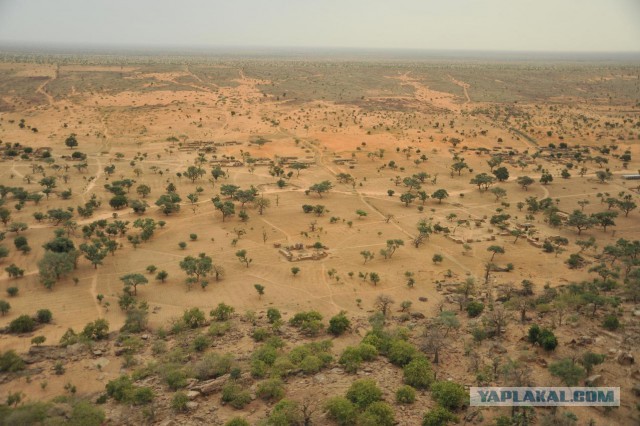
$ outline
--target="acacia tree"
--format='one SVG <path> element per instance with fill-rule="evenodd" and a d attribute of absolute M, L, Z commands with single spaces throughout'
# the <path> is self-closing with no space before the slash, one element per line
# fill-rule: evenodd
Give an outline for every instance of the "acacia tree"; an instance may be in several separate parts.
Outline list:
<path fill-rule="evenodd" d="M 132 274 L 127 274 L 119 278 L 124 284 L 125 289 L 128 288 L 133 287 L 134 291 L 133 294 L 137 296 L 137 285 L 144 285 L 148 283 L 147 278 L 143 274 L 137 273 L 130 273 Z"/>
<path fill-rule="evenodd" d="M 315 192 L 316 193 L 322 198 L 322 194 L 329 191 L 329 190 L 333 188 L 333 186 L 331 182 L 326 180 L 319 183 L 314 184 L 307 189 L 307 193 L 311 192 Z"/>
<path fill-rule="evenodd" d="M 413 239 L 413 243 L 416 248 L 420 248 L 418 247 L 425 242 L 433 232 L 433 228 L 430 222 L 425 219 L 421 219 L 417 225 L 418 235 Z"/>
<path fill-rule="evenodd" d="M 566 222 L 567 226 L 574 227 L 578 230 L 578 235 L 580 235 L 583 230 L 591 228 L 594 224 L 594 220 L 581 211 L 576 209 L 569 216 Z"/>
<path fill-rule="evenodd" d="M 401 239 L 389 239 L 386 243 L 386 248 L 380 250 L 380 254 L 386 259 L 391 259 L 391 258 L 395 252 L 400 246 L 404 246 L 404 241 Z"/>
<path fill-rule="evenodd" d="M 97 266 L 102 264 L 103 259 L 106 257 L 109 251 L 107 247 L 103 244 L 101 240 L 97 239 L 93 239 L 90 244 L 84 243 L 79 246 L 80 251 L 84 254 L 85 258 L 90 261 L 93 265 L 96 270 Z"/>
<path fill-rule="evenodd" d="M 212 271 L 213 267 L 212 258 L 203 253 L 199 253 L 198 257 L 188 256 L 183 259 L 179 264 L 180 268 L 187 274 L 188 283 L 204 281 L 207 275 Z"/>
<path fill-rule="evenodd" d="M 252 259 L 247 257 L 247 251 L 244 249 L 240 250 L 238 250 L 235 254 L 238 259 L 240 262 L 245 264 L 247 269 L 252 261 Z"/>
<path fill-rule="evenodd" d="M 534 181 L 531 177 L 527 176 L 521 176 L 517 178 L 517 182 L 523 189 L 528 190 L 528 187 L 534 183 Z"/>
<path fill-rule="evenodd" d="M 491 257 L 490 262 L 492 262 L 496 254 L 503 254 L 506 252 L 505 251 L 504 247 L 499 246 L 495 245 L 491 245 L 491 246 L 487 248 L 487 251 L 493 252 Z"/>
<path fill-rule="evenodd" d="M 449 196 L 448 192 L 444 189 L 437 189 L 431 196 L 431 197 L 439 200 L 439 204 L 441 204 L 443 199 L 448 198 Z"/>

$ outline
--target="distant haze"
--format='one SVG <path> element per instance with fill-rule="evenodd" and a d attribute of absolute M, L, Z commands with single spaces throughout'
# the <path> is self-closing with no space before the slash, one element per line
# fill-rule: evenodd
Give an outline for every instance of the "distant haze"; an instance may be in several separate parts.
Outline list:
<path fill-rule="evenodd" d="M 257 0 L 0 0 L 0 46 L 20 45 L 46 47 L 207 49 L 243 47 L 262 48 L 339 48 L 559 52 L 640 52 L 640 0 Z"/>

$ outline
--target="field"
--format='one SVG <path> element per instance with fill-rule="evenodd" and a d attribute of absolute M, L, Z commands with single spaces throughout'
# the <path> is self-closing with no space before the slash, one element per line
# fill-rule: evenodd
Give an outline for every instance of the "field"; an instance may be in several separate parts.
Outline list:
<path fill-rule="evenodd" d="M 23 271 L 18 278 L 2 271 L 2 297 L 11 309 L 0 317 L 0 327 L 43 308 L 53 312 L 53 321 L 27 333 L 0 333 L 0 347 L 32 360 L 22 373 L 0 373 L 0 395 L 21 392 L 23 402 L 48 400 L 68 393 L 95 401 L 110 380 L 139 370 L 157 357 L 155 341 L 161 341 L 188 366 L 204 356 L 190 349 L 198 330 L 181 329 L 184 311 L 196 307 L 207 313 L 222 302 L 235 308 L 227 335 L 210 337 L 205 352 L 231 353 L 245 374 L 259 343 L 255 329 L 271 329 L 266 310 L 277 308 L 286 322 L 270 333 L 281 337 L 287 350 L 306 342 L 331 339 L 333 359 L 322 372 L 283 375 L 287 398 L 301 402 L 304 395 L 319 395 L 309 419 L 315 424 L 332 424 L 323 400 L 343 393 L 356 378 L 376 378 L 400 425 L 421 424 L 423 413 L 437 406 L 429 391 L 420 389 L 414 405 L 395 404 L 395 391 L 402 383 L 402 370 L 381 355 L 356 374 L 347 374 L 338 361 L 345 347 L 357 345 L 372 327 L 368 319 L 383 308 L 386 331 L 402 328 L 408 340 L 428 356 L 437 379 L 468 385 L 506 383 L 503 367 L 516 364 L 536 385 L 562 385 L 563 380 L 547 366 L 565 359 L 579 360 L 586 351 L 607 356 L 589 375 L 603 385 L 622 387 L 621 407 L 523 411 L 519 416 L 537 416 L 539 424 L 570 420 L 565 412 L 575 413 L 578 424 L 638 424 L 640 369 L 628 359 L 638 353 L 640 312 L 635 304 L 640 297 L 638 196 L 640 181 L 623 178 L 640 170 L 640 68 L 634 63 L 426 61 L 226 59 L 200 58 L 20 57 L 5 55 L 0 65 L 0 181 L 5 221 L 3 269 L 12 264 Z M 176 424 L 221 424 L 238 415 L 255 424 L 272 414 L 275 401 L 257 398 L 240 410 L 220 405 L 219 394 L 197 396 L 186 412 L 177 414 Z M 109 400 L 103 407 L 111 424 L 170 423 L 172 392 L 155 372 L 137 381 L 153 388 L 157 398 L 143 410 Z M 120 306 L 126 274 L 141 274 L 148 282 L 135 288 L 135 299 L 149 304 L 143 332 L 131 334 L 120 331 L 130 314 Z M 53 277 L 43 273 L 42 261 L 56 230 L 78 250 L 76 266 Z M 287 323 L 297 312 L 321 312 L 324 322 L 343 311 L 352 326 L 337 338 L 323 331 L 308 334 Z M 70 352 L 56 345 L 70 327 L 78 333 L 97 318 L 108 321 L 111 337 L 83 343 Z M 511 410 L 470 407 L 454 410 L 462 423 L 490 424 Z M 190 283 L 181 262 L 204 253 L 221 272 L 218 278 L 209 270 Z M 526 340 L 533 323 L 554 331 L 559 344 L 552 352 Z M 298 244 L 317 259 L 289 261 L 280 249 Z M 155 202 L 168 194 L 179 197 L 164 212 Z M 481 302 L 485 311 L 473 319 L 467 312 L 470 302 Z M 137 342 L 124 358 L 119 352 L 124 336 Z M 114 221 L 127 222 L 123 233 L 105 232 Z M 142 220 L 153 223 L 151 237 L 143 237 Z M 18 236 L 26 237 L 30 250 L 20 250 L 15 243 Z M 53 365 L 62 360 L 66 374 L 53 374 Z M 88 255 L 92 243 L 98 252 L 95 268 Z M 257 378 L 249 376 L 245 387 L 255 393 Z M 45 345 L 33 347 L 33 336 L 46 336 Z M 13 298 L 4 292 L 12 286 L 20 290 Z M 225 202 L 235 210 L 223 218 Z M 157 271 L 167 271 L 166 280 L 156 279 Z M 55 218 L 72 207 L 71 217 Z M 602 326 L 614 318 L 621 326 Z M 387 310 L 383 299 L 394 301 Z M 90 214 L 81 214 L 93 202 Z"/>

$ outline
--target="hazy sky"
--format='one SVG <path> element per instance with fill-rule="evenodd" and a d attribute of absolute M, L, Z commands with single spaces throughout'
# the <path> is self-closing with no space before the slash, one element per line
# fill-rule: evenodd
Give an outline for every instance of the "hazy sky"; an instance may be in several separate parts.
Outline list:
<path fill-rule="evenodd" d="M 640 51 L 640 0 L 207 0 L 0 0 L 0 43 L 65 44 L 97 46 L 218 47 L 223 46 L 404 48 L 427 49 L 550 51 Z"/>

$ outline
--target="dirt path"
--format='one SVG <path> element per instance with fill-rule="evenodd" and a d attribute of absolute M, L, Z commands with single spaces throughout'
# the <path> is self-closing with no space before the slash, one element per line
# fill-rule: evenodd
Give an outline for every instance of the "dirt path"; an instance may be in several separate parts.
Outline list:
<path fill-rule="evenodd" d="M 53 78 L 49 78 L 36 89 L 36 92 L 43 95 L 47 100 L 48 104 L 52 106 L 55 102 L 54 98 L 45 90 L 46 85 L 48 84 L 56 78 L 54 76 Z"/>
<path fill-rule="evenodd" d="M 98 302 L 97 295 L 98 274 L 97 270 L 96 272 L 92 278 L 90 289 L 90 293 L 94 302 L 98 316 L 99 319 L 103 318 L 103 311 L 99 301 Z"/>
<path fill-rule="evenodd" d="M 471 99 L 468 93 L 468 89 L 470 86 L 469 84 L 462 81 L 456 80 L 453 76 L 449 75 L 448 76 L 452 82 L 457 85 L 463 88 L 463 91 L 466 98 L 466 100 L 465 104 L 470 103 L 471 103 Z"/>

